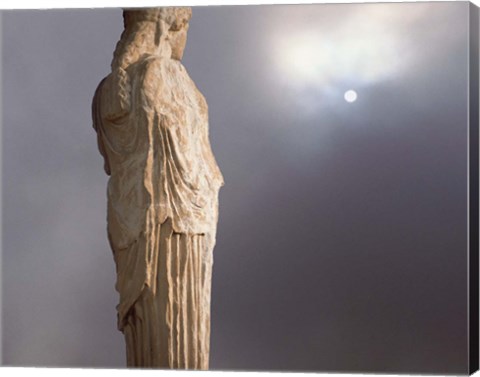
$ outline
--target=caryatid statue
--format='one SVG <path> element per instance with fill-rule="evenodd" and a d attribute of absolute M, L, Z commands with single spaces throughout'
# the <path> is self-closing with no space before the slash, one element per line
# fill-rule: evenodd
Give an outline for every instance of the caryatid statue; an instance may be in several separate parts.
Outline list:
<path fill-rule="evenodd" d="M 210 300 L 212 265 L 212 252 L 214 247 L 218 214 L 218 192 L 224 181 L 211 150 L 208 135 L 208 111 L 206 102 L 180 61 L 185 47 L 191 9 L 183 7 L 125 9 L 123 15 L 125 28 L 115 50 L 110 73 L 98 86 L 93 101 L 93 124 L 98 136 L 98 147 L 104 158 L 104 169 L 109 176 L 108 187 L 108 236 L 116 265 L 117 277 L 116 288 L 120 296 L 118 311 L 118 327 L 124 334 L 127 347 L 127 365 L 140 367 L 208 369 L 210 328 Z"/>

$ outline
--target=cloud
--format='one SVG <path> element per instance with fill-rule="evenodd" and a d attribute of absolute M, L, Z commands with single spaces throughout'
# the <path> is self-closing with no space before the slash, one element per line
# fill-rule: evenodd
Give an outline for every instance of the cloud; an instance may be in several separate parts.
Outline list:
<path fill-rule="evenodd" d="M 269 26 L 269 40 L 273 56 L 272 74 L 297 95 L 301 95 L 299 101 L 304 101 L 309 92 L 315 91 L 317 97 L 340 96 L 346 90 L 352 88 L 365 88 L 389 80 L 399 80 L 415 71 L 417 66 L 422 66 L 437 57 L 439 50 L 450 51 L 453 44 L 460 43 L 465 35 L 465 27 L 461 24 L 451 22 L 452 17 L 461 16 L 462 10 L 466 16 L 466 7 L 448 4 L 444 5 L 423 3 L 400 4 L 366 4 L 342 6 L 323 5 L 306 9 L 290 7 L 288 15 L 284 9 L 273 10 L 276 23 L 272 21 Z M 304 18 L 305 11 L 310 12 L 310 17 Z"/>

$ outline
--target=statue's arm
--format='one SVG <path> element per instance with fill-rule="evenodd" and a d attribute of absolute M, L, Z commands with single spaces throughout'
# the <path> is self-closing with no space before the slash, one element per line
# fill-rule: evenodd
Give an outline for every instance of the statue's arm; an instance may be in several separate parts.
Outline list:
<path fill-rule="evenodd" d="M 105 172 L 109 175 L 111 174 L 111 170 L 110 165 L 108 160 L 108 156 L 103 140 L 102 136 L 103 132 L 103 122 L 102 115 L 100 110 L 101 104 L 101 94 L 103 86 L 107 78 L 104 78 L 97 87 L 93 98 L 92 105 L 92 113 L 93 127 L 97 134 L 97 142 L 98 148 L 101 154 L 104 159 L 104 168 Z"/>

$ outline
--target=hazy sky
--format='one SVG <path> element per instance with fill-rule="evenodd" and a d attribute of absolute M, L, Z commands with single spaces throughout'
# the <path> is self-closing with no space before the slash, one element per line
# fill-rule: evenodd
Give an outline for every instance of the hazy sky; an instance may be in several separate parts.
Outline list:
<path fill-rule="evenodd" d="M 184 64 L 209 104 L 211 144 L 226 182 L 220 193 L 220 211 L 212 290 L 211 369 L 227 369 L 466 373 L 467 367 L 467 134 L 468 2 L 406 4 L 194 7 Z M 97 83 L 107 74 L 115 45 L 122 30 L 121 10 L 3 11 L 3 320 L 3 361 L 8 365 L 124 367 L 125 354 L 123 336 L 116 329 L 115 269 L 106 234 L 106 177 L 91 123 L 90 104 Z M 346 90 L 355 90 L 359 97 L 351 104 L 344 100 Z"/>

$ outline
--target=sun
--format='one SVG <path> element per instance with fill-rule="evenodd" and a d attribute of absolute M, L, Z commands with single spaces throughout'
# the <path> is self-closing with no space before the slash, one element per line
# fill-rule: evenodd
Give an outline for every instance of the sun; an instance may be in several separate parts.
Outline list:
<path fill-rule="evenodd" d="M 346 102 L 351 103 L 355 102 L 357 100 L 358 96 L 356 91 L 352 89 L 349 90 L 344 93 L 344 98 Z"/>

